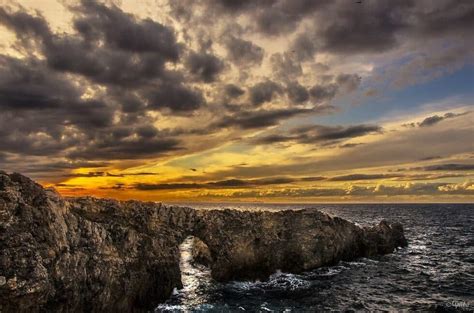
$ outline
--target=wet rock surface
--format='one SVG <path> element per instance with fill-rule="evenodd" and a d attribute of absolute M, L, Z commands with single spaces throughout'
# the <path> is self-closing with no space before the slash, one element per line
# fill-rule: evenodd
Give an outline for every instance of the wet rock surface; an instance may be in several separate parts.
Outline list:
<path fill-rule="evenodd" d="M 98 312 L 104 311 L 141 312 L 152 308 L 169 297 L 175 287 L 181 287 L 179 244 L 190 235 L 199 238 L 208 249 L 202 249 L 201 253 L 211 269 L 213 278 L 219 281 L 265 278 L 277 270 L 297 273 L 344 260 L 390 253 L 396 248 L 407 244 L 401 225 L 384 222 L 370 228 L 362 228 L 345 220 L 312 210 L 268 212 L 256 212 L 229 210 L 195 210 L 191 208 L 167 206 L 150 202 L 105 200 L 88 197 L 65 199 L 54 191 L 45 189 L 28 178 L 19 174 L 8 174 L 0 171 L 0 312 L 19 311 L 77 311 Z"/>

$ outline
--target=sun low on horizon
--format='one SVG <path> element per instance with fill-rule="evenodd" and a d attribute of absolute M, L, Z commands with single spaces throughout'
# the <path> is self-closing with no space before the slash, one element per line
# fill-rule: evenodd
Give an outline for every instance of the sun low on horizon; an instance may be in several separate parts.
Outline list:
<path fill-rule="evenodd" d="M 111 198 L 179 202 L 474 202 L 474 1 L 323 1 L 285 0 L 242 1 L 220 0 L 92 1 L 44 0 L 0 1 L 0 170 L 24 174 L 66 196 L 90 195 Z"/>

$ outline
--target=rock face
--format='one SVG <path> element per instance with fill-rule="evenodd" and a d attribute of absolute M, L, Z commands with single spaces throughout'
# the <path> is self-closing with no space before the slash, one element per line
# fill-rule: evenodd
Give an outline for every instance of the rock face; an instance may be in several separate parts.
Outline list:
<path fill-rule="evenodd" d="M 211 253 L 208 246 L 201 240 L 197 237 L 193 237 L 193 242 L 191 254 L 192 254 L 192 262 L 195 263 L 207 266 L 209 267 L 212 263 L 213 261 Z"/>
<path fill-rule="evenodd" d="M 359 257 L 390 253 L 397 247 L 407 245 L 401 225 L 383 222 L 371 228 L 361 228 L 345 220 L 313 210 L 271 212 L 244 212 L 232 210 L 196 210 L 184 207 L 169 207 L 150 202 L 104 200 L 89 197 L 65 199 L 52 190 L 46 190 L 21 174 L 8 174 L 0 171 L 0 312 L 20 311 L 34 311 L 140 312 L 149 310 L 169 297 L 175 287 L 181 287 L 179 244 L 188 236 L 194 236 L 203 241 L 197 251 L 209 265 L 214 279 L 224 281 L 232 279 L 265 278 L 278 269 L 290 272 L 299 272 Z"/>

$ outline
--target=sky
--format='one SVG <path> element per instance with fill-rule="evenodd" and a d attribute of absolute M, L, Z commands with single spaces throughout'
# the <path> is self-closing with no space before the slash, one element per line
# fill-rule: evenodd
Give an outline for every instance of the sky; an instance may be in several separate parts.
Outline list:
<path fill-rule="evenodd" d="M 474 2 L 469 0 L 332 1 L 300 0 L 198 0 L 114 1 L 24 0 L 19 2 L 0 0 L 0 170 L 25 174 L 67 196 L 91 195 L 112 198 L 175 202 L 474 202 Z"/>

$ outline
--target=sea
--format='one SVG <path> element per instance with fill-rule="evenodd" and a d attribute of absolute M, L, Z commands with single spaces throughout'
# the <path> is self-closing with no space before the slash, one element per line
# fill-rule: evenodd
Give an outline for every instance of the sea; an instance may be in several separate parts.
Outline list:
<path fill-rule="evenodd" d="M 275 210 L 308 208 L 321 211 L 344 218 L 363 226 L 376 224 L 383 219 L 402 223 L 409 243 L 408 247 L 400 249 L 392 254 L 370 258 L 362 258 L 298 274 L 285 273 L 278 271 L 265 281 L 234 281 L 219 283 L 212 280 L 209 268 L 201 265 L 193 265 L 191 254 L 192 238 L 186 239 L 180 247 L 183 289 L 175 291 L 169 299 L 157 307 L 155 312 L 474 312 L 474 204 L 287 204 L 194 204 L 189 206 L 205 209 L 225 207 L 242 210 Z"/>

